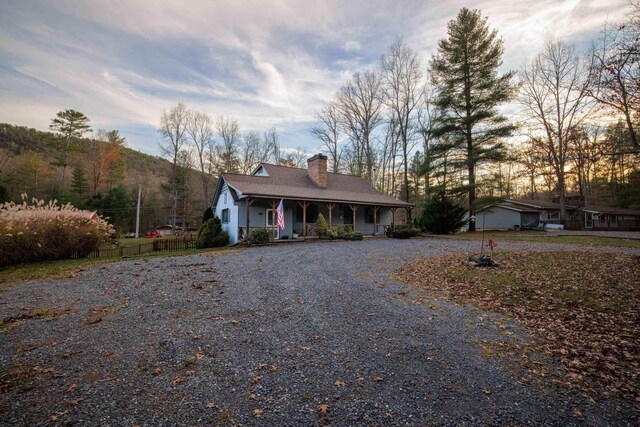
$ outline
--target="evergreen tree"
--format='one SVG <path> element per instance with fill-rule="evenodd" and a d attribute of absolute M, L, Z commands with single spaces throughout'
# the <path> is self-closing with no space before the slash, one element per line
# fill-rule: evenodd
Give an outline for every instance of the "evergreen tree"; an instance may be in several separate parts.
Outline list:
<path fill-rule="evenodd" d="M 463 226 L 466 222 L 464 218 L 467 209 L 457 205 L 451 200 L 447 198 L 443 192 L 442 192 L 431 197 L 425 201 L 423 209 L 418 219 L 418 223 L 421 229 L 438 234 L 448 234 L 455 231 Z"/>
<path fill-rule="evenodd" d="M 214 215 L 211 207 L 209 207 L 204 211 L 203 218 L 203 224 L 207 222 L 207 220 L 208 220 L 214 217 Z"/>
<path fill-rule="evenodd" d="M 315 226 L 315 230 L 318 237 L 323 238 L 328 234 L 329 230 L 328 224 L 327 223 L 322 213 L 319 213 L 318 216 Z"/>
<path fill-rule="evenodd" d="M 65 181 L 66 169 L 68 165 L 68 155 L 72 147 L 73 138 L 81 138 L 87 132 L 91 130 L 89 123 L 90 119 L 81 112 L 70 109 L 58 112 L 55 118 L 51 122 L 49 128 L 60 133 L 62 142 L 60 153 L 53 165 L 63 167 L 61 182 L 61 187 L 64 195 L 65 189 Z"/>
<path fill-rule="evenodd" d="M 216 217 L 212 218 L 209 218 L 203 225 L 195 243 L 195 248 L 200 249 L 218 247 L 227 245 L 229 238 L 228 233 L 222 230 L 220 219 Z"/>
<path fill-rule="evenodd" d="M 72 172 L 72 177 L 71 188 L 73 192 L 71 199 L 75 207 L 82 207 L 83 202 L 87 193 L 88 187 L 88 182 L 86 178 L 83 170 L 80 166 L 76 166 Z"/>
<path fill-rule="evenodd" d="M 122 231 L 131 219 L 131 215 L 133 211 L 133 202 L 128 192 L 122 183 L 108 191 L 103 204 L 105 213 L 110 219 L 111 224 L 112 223 Z"/>
<path fill-rule="evenodd" d="M 511 72 L 498 76 L 498 68 L 502 64 L 503 44 L 496 31 L 489 29 L 486 18 L 482 18 L 480 11 L 462 8 L 456 19 L 448 23 L 448 37 L 439 41 L 437 54 L 431 60 L 432 79 L 437 92 L 435 101 L 435 105 L 442 113 L 434 127 L 433 132 L 436 137 L 446 136 L 453 144 L 452 148 L 464 154 L 457 167 L 465 167 L 468 173 L 465 191 L 468 195 L 470 217 L 475 211 L 477 166 L 501 160 L 504 156 L 505 152 L 501 139 L 512 134 L 515 127 L 507 123 L 507 118 L 498 113 L 498 106 L 512 98 L 514 90 L 511 80 L 515 73 Z M 475 231 L 475 223 L 470 223 L 469 231 Z"/>

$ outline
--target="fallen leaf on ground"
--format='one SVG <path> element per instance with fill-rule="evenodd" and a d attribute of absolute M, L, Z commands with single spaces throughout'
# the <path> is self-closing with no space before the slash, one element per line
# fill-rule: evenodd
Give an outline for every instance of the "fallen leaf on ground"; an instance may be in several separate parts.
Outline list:
<path fill-rule="evenodd" d="M 253 414 L 254 417 L 257 418 L 261 418 L 263 413 L 263 410 L 258 409 L 254 409 Z"/>
<path fill-rule="evenodd" d="M 326 416 L 328 412 L 328 405 L 326 404 L 322 404 L 318 405 L 318 410 L 322 416 Z"/>
<path fill-rule="evenodd" d="M 344 387 L 346 385 L 343 381 L 337 380 L 338 381 L 334 381 L 336 382 L 334 383 L 336 387 Z"/>

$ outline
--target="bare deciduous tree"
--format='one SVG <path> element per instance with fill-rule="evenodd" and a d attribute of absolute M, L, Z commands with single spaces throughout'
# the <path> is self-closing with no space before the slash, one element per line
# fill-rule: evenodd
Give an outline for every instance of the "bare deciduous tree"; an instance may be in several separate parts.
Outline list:
<path fill-rule="evenodd" d="M 382 56 L 380 63 L 382 83 L 381 87 L 385 104 L 389 109 L 396 123 L 401 145 L 404 169 L 404 200 L 409 202 L 409 176 L 408 172 L 409 156 L 414 144 L 413 138 L 416 130 L 416 115 L 422 96 L 421 84 L 423 79 L 419 57 L 417 52 L 405 44 L 402 40 L 398 39 L 389 49 L 388 53 Z"/>
<path fill-rule="evenodd" d="M 163 141 L 160 145 L 161 152 L 172 162 L 172 175 L 170 178 L 170 182 L 172 202 L 172 226 L 175 227 L 177 211 L 178 193 L 179 168 L 181 161 L 181 156 L 187 143 L 186 133 L 189 117 L 189 112 L 186 106 L 181 102 L 176 106 L 171 108 L 169 111 L 163 110 L 161 118 L 159 133 L 163 136 Z"/>
<path fill-rule="evenodd" d="M 371 183 L 373 179 L 373 170 L 375 163 L 375 152 L 373 132 L 383 119 L 382 108 L 381 78 L 377 72 L 368 70 L 361 73 L 357 73 L 340 88 L 337 95 L 337 104 L 340 111 L 344 130 L 350 140 L 350 156 L 355 165 L 355 172 L 359 175 L 364 175 Z"/>
<path fill-rule="evenodd" d="M 320 124 L 312 128 L 311 133 L 322 141 L 331 158 L 332 170 L 334 173 L 339 172 L 343 146 L 339 142 L 341 125 L 339 108 L 335 102 L 331 102 L 315 115 Z"/>
<path fill-rule="evenodd" d="M 282 153 L 280 148 L 279 137 L 275 126 L 268 131 L 264 133 L 263 138 L 263 144 L 262 155 L 263 161 L 267 162 L 272 159 L 275 164 L 280 164 L 282 160 Z"/>
<path fill-rule="evenodd" d="M 221 145 L 216 146 L 220 163 L 219 168 L 220 172 L 238 173 L 240 167 L 239 163 L 238 154 L 241 136 L 239 123 L 236 119 L 228 118 L 224 116 L 220 116 L 216 119 L 215 128 L 221 140 Z"/>
<path fill-rule="evenodd" d="M 196 159 L 197 165 L 200 171 L 200 175 L 203 192 L 203 196 L 205 205 L 210 204 L 209 195 L 209 187 L 214 169 L 212 158 L 214 147 L 214 132 L 212 118 L 203 112 L 193 111 L 189 116 L 186 130 L 189 138 L 195 149 Z"/>
<path fill-rule="evenodd" d="M 543 51 L 530 62 L 525 65 L 521 74 L 521 102 L 524 107 L 528 125 L 532 132 L 530 136 L 532 144 L 546 154 L 557 178 L 561 219 L 565 220 L 566 170 L 569 158 L 572 135 L 588 116 L 592 109 L 592 104 L 588 95 L 589 83 L 587 66 L 577 53 L 575 48 L 561 42 L 549 43 Z"/>
<path fill-rule="evenodd" d="M 600 38 L 593 48 L 591 59 L 590 79 L 591 83 L 589 94 L 605 107 L 623 116 L 631 142 L 636 148 L 640 147 L 637 132 L 638 120 L 640 116 L 640 26 L 631 21 L 618 25 L 605 25 Z"/>

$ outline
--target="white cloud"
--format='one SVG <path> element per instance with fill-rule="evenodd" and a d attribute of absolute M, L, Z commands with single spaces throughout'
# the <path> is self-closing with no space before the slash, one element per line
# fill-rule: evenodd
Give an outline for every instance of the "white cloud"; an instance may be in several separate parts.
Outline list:
<path fill-rule="evenodd" d="M 64 108 L 77 108 L 89 115 L 96 126 L 140 125 L 150 129 L 157 125 L 161 111 L 181 101 L 198 110 L 237 117 L 243 129 L 260 131 L 276 126 L 281 134 L 292 132 L 286 139 L 299 138 L 292 146 L 316 147 L 318 143 L 299 127 L 313 120 L 314 112 L 330 99 L 343 81 L 356 70 L 376 62 L 389 44 L 399 35 L 421 52 L 425 68 L 440 39 L 446 35 L 446 25 L 463 6 L 481 9 L 492 27 L 498 29 L 505 42 L 505 68 L 517 69 L 526 58 L 540 50 L 547 40 L 564 39 L 578 42 L 595 37 L 605 18 L 615 21 L 623 17 L 626 1 L 542 0 L 533 4 L 528 0 L 436 1 L 408 0 L 400 6 L 395 0 L 301 2 L 290 0 L 248 3 L 239 1 L 141 1 L 122 0 L 78 5 L 70 1 L 0 4 L 0 112 L 3 120 L 44 128 L 56 112 Z M 3 66 L 18 73 L 4 75 Z M 149 146 L 146 151 L 155 152 L 156 146 Z M 203 51 L 191 52 L 190 46 Z"/>

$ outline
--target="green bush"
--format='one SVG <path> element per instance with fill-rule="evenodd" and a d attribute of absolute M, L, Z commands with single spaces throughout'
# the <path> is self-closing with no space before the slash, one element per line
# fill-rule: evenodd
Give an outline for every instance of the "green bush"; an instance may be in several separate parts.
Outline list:
<path fill-rule="evenodd" d="M 111 242 L 116 233 L 111 225 L 91 212 L 78 210 L 69 204 L 60 206 L 54 201 L 47 203 L 33 199 L 33 204 L 24 203 L 18 204 L 11 202 L 0 204 L 0 267 L 30 262 L 45 261 L 85 257 L 92 251 L 97 249 L 102 242 Z M 22 199 L 27 199 L 25 194 Z"/>
<path fill-rule="evenodd" d="M 228 244 L 229 238 L 228 233 L 224 232 L 222 229 L 221 223 L 219 218 L 214 217 L 207 220 L 200 230 L 196 239 L 195 246 L 198 249 L 210 248 L 224 246 Z"/>
<path fill-rule="evenodd" d="M 340 238 L 344 240 L 348 240 L 352 241 L 363 240 L 363 234 L 360 232 L 354 231 L 356 232 L 348 232 L 343 234 Z"/>
<path fill-rule="evenodd" d="M 317 235 L 319 238 L 323 238 L 328 234 L 329 230 L 329 229 L 328 225 L 322 213 L 319 213 L 318 216 L 315 226 L 315 230 Z"/>
<path fill-rule="evenodd" d="M 415 227 L 413 223 L 409 223 L 411 224 L 406 224 L 396 225 L 394 229 L 390 227 L 386 229 L 385 233 L 387 237 L 403 239 L 408 239 L 420 235 L 421 231 L 420 229 Z"/>
<path fill-rule="evenodd" d="M 465 208 L 457 205 L 451 200 L 447 198 L 441 193 L 432 197 L 425 201 L 423 209 L 418 221 L 422 230 L 439 234 L 449 234 L 459 229 L 466 224 L 465 216 L 467 212 Z"/>
<path fill-rule="evenodd" d="M 246 246 L 250 246 L 256 244 L 267 244 L 270 240 L 270 235 L 266 228 L 261 228 L 253 231 L 242 241 Z"/>
<path fill-rule="evenodd" d="M 210 219 L 214 217 L 214 215 L 211 207 L 209 207 L 204 211 L 203 218 L 203 225 Z"/>

